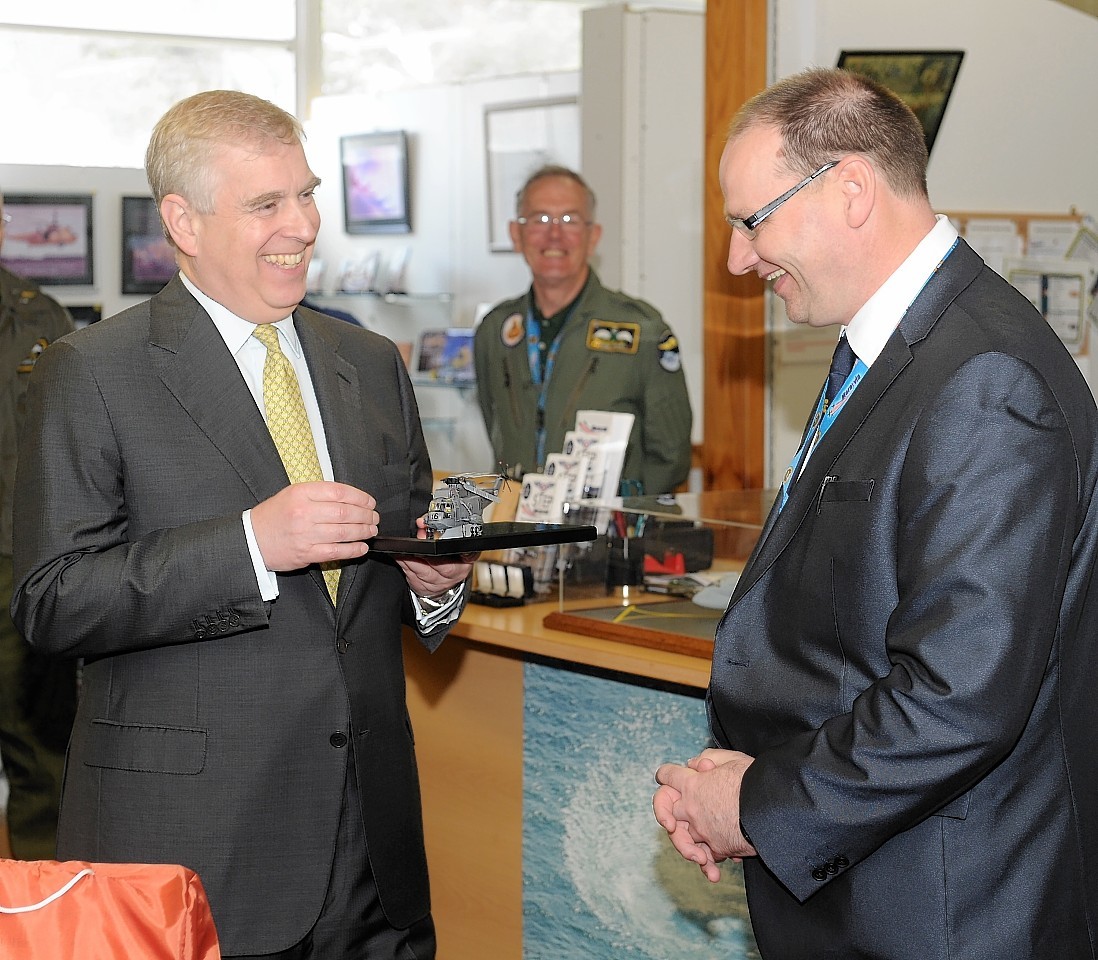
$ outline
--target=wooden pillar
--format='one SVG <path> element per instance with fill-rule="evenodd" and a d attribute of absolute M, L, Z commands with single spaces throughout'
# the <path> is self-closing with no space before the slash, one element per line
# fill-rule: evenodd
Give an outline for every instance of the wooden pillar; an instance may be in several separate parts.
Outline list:
<path fill-rule="evenodd" d="M 755 276 L 733 277 L 726 271 L 729 229 L 723 218 L 723 199 L 718 178 L 718 168 L 729 122 L 739 106 L 766 86 L 768 41 L 767 18 L 768 0 L 708 0 L 706 14 L 705 127 L 703 317 L 704 355 L 704 435 L 702 459 L 704 489 L 709 490 L 758 489 L 764 486 L 764 449 L 766 348 L 763 282 Z"/>

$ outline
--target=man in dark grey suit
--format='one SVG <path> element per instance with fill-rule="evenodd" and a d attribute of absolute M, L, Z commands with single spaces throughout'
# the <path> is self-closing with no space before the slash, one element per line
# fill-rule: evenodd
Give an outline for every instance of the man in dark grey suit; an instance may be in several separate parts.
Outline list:
<path fill-rule="evenodd" d="M 156 125 L 146 158 L 147 173 L 182 272 L 151 300 L 57 342 L 43 354 L 31 382 L 27 428 L 17 478 L 14 618 L 28 642 L 50 653 L 85 659 L 83 694 L 69 752 L 59 831 L 59 856 L 75 859 L 180 863 L 197 870 L 208 892 L 225 956 L 422 958 L 435 956 L 413 741 L 405 704 L 400 624 L 409 624 L 432 649 L 461 610 L 470 563 L 383 557 L 368 550 L 372 536 L 412 534 L 430 499 L 431 471 L 410 383 L 395 345 L 362 329 L 299 307 L 319 224 L 300 125 L 280 108 L 245 94 L 214 90 L 177 103 Z M 316 478 L 291 483 L 268 426 L 272 404 L 263 376 L 269 349 L 283 353 L 293 370 Z M 339 568 L 335 603 L 320 565 Z M 271 348 L 250 334 L 274 327 Z"/>
<path fill-rule="evenodd" d="M 678 851 L 714 881 L 725 858 L 742 859 L 755 937 L 767 959 L 1060 960 L 1094 957 L 1098 930 L 1098 777 L 1094 755 L 1098 726 L 1098 588 L 1094 583 L 1098 535 L 1096 417 L 1094 401 L 1072 358 L 1040 315 L 933 212 L 926 193 L 924 140 L 916 119 L 898 99 L 871 81 L 841 71 L 815 70 L 783 80 L 748 103 L 734 121 L 720 167 L 731 237 L 728 270 L 767 279 L 795 323 L 842 326 L 833 399 L 821 397 L 768 521 L 717 630 L 707 708 L 717 747 L 686 763 L 660 766 L 654 812 Z"/>

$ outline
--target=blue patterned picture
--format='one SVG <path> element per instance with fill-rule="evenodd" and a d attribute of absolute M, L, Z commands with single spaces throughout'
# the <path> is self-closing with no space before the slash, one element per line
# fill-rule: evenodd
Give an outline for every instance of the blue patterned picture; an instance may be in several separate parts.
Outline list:
<path fill-rule="evenodd" d="M 523 895 L 524 907 L 524 957 L 528 960 L 668 960 L 758 960 L 759 954 L 751 933 L 739 865 L 724 863 L 721 883 L 709 885 L 695 865 L 682 861 L 653 817 L 651 806 L 655 768 L 665 760 L 683 761 L 701 750 L 708 740 L 702 699 L 535 664 L 525 665 Z"/>

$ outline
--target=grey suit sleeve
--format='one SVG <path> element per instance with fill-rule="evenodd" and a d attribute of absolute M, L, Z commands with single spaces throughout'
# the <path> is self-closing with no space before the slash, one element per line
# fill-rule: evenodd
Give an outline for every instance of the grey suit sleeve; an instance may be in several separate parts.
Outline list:
<path fill-rule="evenodd" d="M 28 412 L 16 482 L 13 619 L 29 643 L 57 655 L 93 657 L 235 633 L 266 624 L 268 615 L 253 574 L 239 513 L 146 532 L 135 538 L 127 500 L 127 485 L 141 452 L 122 445 L 89 363 L 68 343 L 50 347 L 39 360 L 28 391 Z M 164 484 L 165 495 L 184 495 L 195 479 L 178 478 Z M 162 446 L 166 438 L 149 438 L 148 458 Z"/>
<path fill-rule="evenodd" d="M 895 565 L 884 564 L 864 581 L 847 579 L 839 558 L 830 572 L 835 603 L 857 606 L 859 590 L 894 591 L 892 615 L 879 626 L 891 669 L 853 697 L 850 708 L 760 754 L 743 779 L 742 813 L 766 866 L 801 900 L 816 892 L 827 878 L 810 876 L 813 864 L 853 865 L 890 839 L 967 792 L 1014 748 L 1033 709 L 1054 644 L 1078 515 L 1078 463 L 1066 420 L 1046 382 L 1025 362 L 987 353 L 964 363 L 918 419 L 904 455 L 896 499 L 877 508 L 896 511 Z M 850 544 L 854 554 L 872 545 Z"/>

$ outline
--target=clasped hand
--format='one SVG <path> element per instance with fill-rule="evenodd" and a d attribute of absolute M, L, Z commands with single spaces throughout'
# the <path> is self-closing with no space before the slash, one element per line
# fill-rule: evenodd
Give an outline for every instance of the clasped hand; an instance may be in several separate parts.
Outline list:
<path fill-rule="evenodd" d="M 656 779 L 660 785 L 653 798 L 653 809 L 656 819 L 667 832 L 674 847 L 684 859 L 697 863 L 707 879 L 715 884 L 720 878 L 719 863 L 729 859 L 738 861 L 745 857 L 757 855 L 753 846 L 744 838 L 739 825 L 739 802 L 742 777 L 754 759 L 738 751 L 709 749 L 682 765 L 666 763 L 657 768 Z"/>

